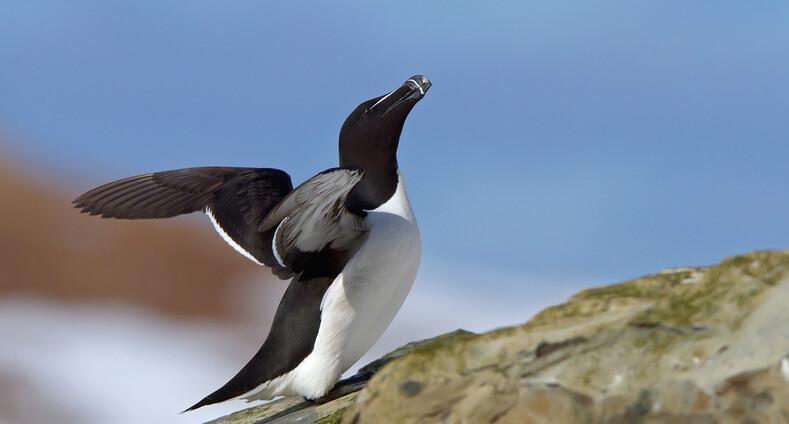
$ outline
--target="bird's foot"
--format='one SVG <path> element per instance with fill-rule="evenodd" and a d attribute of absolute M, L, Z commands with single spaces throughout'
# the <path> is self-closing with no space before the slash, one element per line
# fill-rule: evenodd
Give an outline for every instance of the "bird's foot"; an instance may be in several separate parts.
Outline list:
<path fill-rule="evenodd" d="M 341 381 L 337 382 L 333 388 L 325 395 L 319 398 L 313 399 L 308 401 L 320 404 L 325 403 L 344 396 L 351 393 L 358 391 L 365 387 L 374 373 L 371 372 L 361 374 L 357 374 Z"/>

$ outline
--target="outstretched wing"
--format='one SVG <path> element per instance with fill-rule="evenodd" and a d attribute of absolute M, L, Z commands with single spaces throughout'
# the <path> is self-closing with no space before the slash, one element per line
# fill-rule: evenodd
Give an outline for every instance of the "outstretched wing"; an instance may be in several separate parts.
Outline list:
<path fill-rule="evenodd" d="M 271 209 L 293 190 L 289 175 L 281 170 L 265 168 L 200 167 L 146 174 L 116 181 L 91 190 L 74 200 L 75 207 L 91 215 L 99 215 L 103 218 L 136 219 L 166 218 L 193 212 L 201 211 L 209 215 L 217 230 L 230 245 L 256 263 L 271 267 L 274 274 L 283 279 L 288 279 L 294 275 L 292 271 L 278 263 L 272 251 L 272 240 L 275 230 L 258 232 L 258 228 Z"/>
<path fill-rule="evenodd" d="M 275 257 L 280 265 L 300 272 L 310 265 L 311 258 L 327 255 L 349 257 L 361 243 L 367 230 L 363 216 L 354 213 L 346 208 L 345 203 L 350 192 L 363 177 L 362 169 L 353 167 L 344 167 L 327 170 L 306 181 L 290 193 L 270 211 L 258 228 L 262 231 L 269 231 L 275 229 L 272 248 Z"/>

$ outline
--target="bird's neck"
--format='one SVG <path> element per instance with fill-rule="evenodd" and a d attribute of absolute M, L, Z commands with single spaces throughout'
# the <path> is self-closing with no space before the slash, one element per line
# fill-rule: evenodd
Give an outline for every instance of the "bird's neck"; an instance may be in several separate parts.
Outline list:
<path fill-rule="evenodd" d="M 377 155 L 371 152 L 354 155 L 340 155 L 340 166 L 353 166 L 361 168 L 364 174 L 363 178 L 349 194 L 346 204 L 347 208 L 356 213 L 362 214 L 364 210 L 371 210 L 375 209 L 389 200 L 396 191 L 398 179 L 398 167 L 395 153 L 389 154 Z"/>

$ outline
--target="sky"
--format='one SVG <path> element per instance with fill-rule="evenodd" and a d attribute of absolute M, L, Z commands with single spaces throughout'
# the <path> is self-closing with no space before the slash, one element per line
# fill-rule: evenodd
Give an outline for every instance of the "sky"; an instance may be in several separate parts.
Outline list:
<path fill-rule="evenodd" d="M 48 180 L 75 195 L 104 182 L 147 172 L 206 165 L 273 167 L 288 171 L 296 184 L 337 163 L 337 136 L 342 122 L 358 103 L 392 90 L 414 74 L 425 74 L 434 85 L 407 120 L 397 155 L 422 232 L 424 264 L 429 267 L 464 267 L 513 276 L 483 283 L 495 290 L 537 282 L 546 275 L 561 280 L 621 281 L 675 266 L 713 264 L 726 257 L 757 249 L 786 248 L 789 239 L 787 183 L 789 179 L 789 3 L 776 1 L 734 2 L 631 1 L 583 2 L 297 2 L 30 2 L 5 2 L 0 8 L 0 127 L 7 136 L 2 146 Z"/>
<path fill-rule="evenodd" d="M 559 302 L 581 288 L 627 280 L 670 267 L 707 265 L 750 250 L 789 248 L 789 77 L 789 2 L 769 1 L 364 2 L 156 1 L 0 2 L 0 152 L 71 198 L 102 183 L 147 172 L 210 165 L 281 168 L 297 183 L 337 164 L 337 136 L 344 119 L 360 102 L 388 92 L 416 73 L 426 75 L 433 85 L 406 121 L 397 155 L 422 234 L 423 264 L 410 297 L 382 340 L 361 363 L 405 342 L 461 327 L 475 332 L 521 322 L 544 307 Z M 211 338 L 197 338 L 205 323 L 153 323 L 133 310 L 57 306 L 6 299 L 0 311 L 25 337 L 0 353 L 2 366 L 36 371 L 44 397 L 81 411 L 72 422 L 105 422 L 107 405 L 117 405 L 129 422 L 195 422 L 197 415 L 174 417 L 173 408 L 185 406 L 234 372 L 245 358 L 225 358 L 213 350 L 233 329 L 210 327 Z M 130 396 L 127 385 L 105 390 L 104 366 L 119 372 L 117 379 L 144 386 L 157 379 L 160 365 L 188 380 L 180 386 L 148 388 L 145 402 Z M 36 354 L 44 344 L 84 365 L 56 370 L 48 357 Z M 137 345 L 137 366 L 122 353 Z M 63 394 L 60 386 L 86 380 Z M 69 372 L 90 369 L 96 373 L 76 376 Z M 220 415 L 214 409 L 204 412 L 206 419 Z"/>

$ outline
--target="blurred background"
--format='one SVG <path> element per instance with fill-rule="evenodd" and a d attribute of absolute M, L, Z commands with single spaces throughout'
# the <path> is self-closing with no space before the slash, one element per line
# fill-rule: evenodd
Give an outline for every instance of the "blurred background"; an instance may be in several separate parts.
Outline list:
<path fill-rule="evenodd" d="M 407 342 L 463 327 L 477 332 L 524 322 L 533 314 L 587 287 L 631 279 L 669 267 L 707 265 L 750 250 L 788 247 L 789 171 L 789 2 L 493 2 L 304 3 L 139 1 L 131 2 L 25 2 L 0 4 L 0 423 L 190 423 L 206 421 L 246 406 L 239 400 L 178 416 L 181 411 L 226 382 L 259 348 L 285 284 L 228 247 L 202 215 L 150 222 L 110 221 L 79 214 L 69 202 L 84 191 L 112 180 L 148 172 L 207 165 L 274 167 L 290 172 L 295 184 L 337 163 L 337 133 L 346 116 L 361 101 L 389 92 L 413 74 L 425 74 L 434 85 L 406 122 L 398 155 L 422 232 L 423 260 L 413 291 L 387 333 L 359 365 Z"/>

